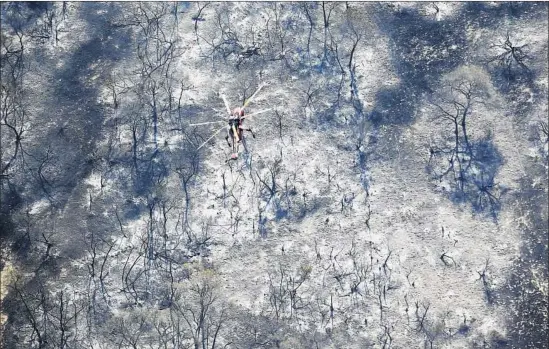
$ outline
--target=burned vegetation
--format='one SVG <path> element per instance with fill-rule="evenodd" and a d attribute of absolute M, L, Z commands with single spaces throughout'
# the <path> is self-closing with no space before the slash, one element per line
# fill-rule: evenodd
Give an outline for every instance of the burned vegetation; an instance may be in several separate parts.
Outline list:
<path fill-rule="evenodd" d="M 548 7 L 546 3 L 365 3 L 344 2 L 222 3 L 141 2 L 137 3 L 5 2 L 1 4 L 0 184 L 1 348 L 511 348 L 543 348 L 547 341 L 548 99 Z"/>

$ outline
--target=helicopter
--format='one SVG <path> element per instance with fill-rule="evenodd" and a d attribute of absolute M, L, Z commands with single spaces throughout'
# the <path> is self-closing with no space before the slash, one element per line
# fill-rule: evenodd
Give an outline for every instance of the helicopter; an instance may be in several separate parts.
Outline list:
<path fill-rule="evenodd" d="M 255 139 L 255 135 L 251 128 L 245 128 L 243 125 L 244 119 L 248 119 L 259 114 L 264 113 L 271 110 L 271 108 L 262 110 L 248 114 L 245 114 L 244 110 L 253 100 L 265 85 L 261 84 L 255 92 L 247 99 L 245 101 L 243 105 L 232 110 L 232 111 L 225 95 L 220 93 L 222 99 L 226 108 L 227 116 L 223 117 L 223 120 L 199 123 L 192 123 L 188 126 L 199 126 L 223 123 L 227 124 L 217 130 L 204 142 L 196 149 L 199 150 L 222 131 L 227 130 L 226 140 L 228 145 L 232 148 L 232 154 L 230 160 L 236 160 L 238 157 L 238 152 L 239 144 L 242 143 L 246 152 L 248 151 L 244 135 L 244 131 L 250 132 Z M 230 137 L 232 144 L 228 141 Z M 215 111 L 219 111 L 212 107 Z"/>

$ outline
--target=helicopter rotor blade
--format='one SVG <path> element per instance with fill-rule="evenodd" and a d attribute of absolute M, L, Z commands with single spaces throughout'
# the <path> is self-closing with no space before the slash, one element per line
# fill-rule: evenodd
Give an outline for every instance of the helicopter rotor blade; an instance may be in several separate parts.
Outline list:
<path fill-rule="evenodd" d="M 224 113 L 225 112 L 216 108 L 211 107 L 211 109 L 217 113 L 219 117 L 220 117 L 225 120 L 229 119 L 228 118 Z"/>
<path fill-rule="evenodd" d="M 188 125 L 190 126 L 199 126 L 203 125 L 214 124 L 224 122 L 226 121 L 218 121 L 207 122 L 199 123 L 192 123 Z"/>
<path fill-rule="evenodd" d="M 272 108 L 267 109 L 263 110 L 248 114 L 241 118 L 250 118 L 259 114 L 272 110 Z"/>
<path fill-rule="evenodd" d="M 223 95 L 221 95 L 221 96 L 223 100 L 228 114 L 231 115 L 230 107 L 228 102 L 225 96 Z"/>
<path fill-rule="evenodd" d="M 246 108 L 249 103 L 251 103 L 251 102 L 254 98 L 260 91 L 264 86 L 265 85 L 261 84 L 254 94 L 249 98 L 245 101 L 242 107 L 242 108 Z"/>
<path fill-rule="evenodd" d="M 205 145 L 220 132 L 225 129 L 226 129 L 226 126 L 224 126 L 218 130 L 209 138 L 196 149 L 198 150 L 200 149 Z"/>

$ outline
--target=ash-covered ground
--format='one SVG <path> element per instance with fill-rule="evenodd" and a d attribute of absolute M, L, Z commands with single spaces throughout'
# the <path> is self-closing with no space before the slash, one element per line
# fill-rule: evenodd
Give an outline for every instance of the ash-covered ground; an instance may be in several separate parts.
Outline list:
<path fill-rule="evenodd" d="M 548 4 L 532 2 L 281 3 L 151 2 L 5 2 L 1 4 L 1 69 L 0 148 L 1 317 L 2 348 L 544 348 L 548 339 Z M 245 108 L 246 113 L 269 110 L 244 120 L 256 137 L 246 131 L 236 160 L 229 160 L 233 151 L 226 141 L 226 97 L 229 109 L 242 106 L 261 85 L 262 89 Z"/>

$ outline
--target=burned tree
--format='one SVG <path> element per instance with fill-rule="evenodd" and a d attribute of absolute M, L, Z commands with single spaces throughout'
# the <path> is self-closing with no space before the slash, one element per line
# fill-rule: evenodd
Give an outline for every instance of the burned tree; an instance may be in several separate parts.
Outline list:
<path fill-rule="evenodd" d="M 486 74 L 478 68 L 462 68 L 449 75 L 442 85 L 442 92 L 432 97 L 431 104 L 433 111 L 432 123 L 442 128 L 441 134 L 429 148 L 430 157 L 427 166 L 428 173 L 446 189 L 450 192 L 451 198 L 459 202 L 470 202 L 475 210 L 490 213 L 495 217 L 500 207 L 500 189 L 495 177 L 503 159 L 493 144 L 491 131 L 487 130 L 484 137 L 471 138 L 469 127 L 472 118 L 479 114 L 476 109 L 481 107 L 485 110 L 490 104 L 493 92 Z"/>
<path fill-rule="evenodd" d="M 521 45 L 519 46 L 512 42 L 509 32 L 508 32 L 504 41 L 501 43 L 493 45 L 493 47 L 498 49 L 500 53 L 488 60 L 488 64 L 497 64 L 502 70 L 503 75 L 509 84 L 519 78 L 521 74 L 526 74 L 530 73 L 530 70 L 525 63 L 529 58 L 527 51 L 528 44 Z"/>
<path fill-rule="evenodd" d="M 16 162 L 19 158 L 23 157 L 23 136 L 28 128 L 28 121 L 27 108 L 25 104 L 26 100 L 26 92 L 24 86 L 25 72 L 25 33 L 17 28 L 14 28 L 13 33 L 1 33 L 0 69 L 2 81 L 0 95 L 1 100 L 0 115 L 0 137 L 1 141 L 0 154 L 0 175 L 7 175 L 9 170 Z"/>
<path fill-rule="evenodd" d="M 153 130 L 153 140 L 155 147 L 158 147 L 157 141 L 159 121 L 170 116 L 175 109 L 174 102 L 174 90 L 173 65 L 176 59 L 180 54 L 179 44 L 176 37 L 177 24 L 169 21 L 175 17 L 169 16 L 169 6 L 166 2 L 156 4 L 139 4 L 134 13 L 134 20 L 139 29 L 137 40 L 137 55 L 141 65 L 139 73 L 140 77 L 136 92 L 144 97 L 142 103 L 150 108 Z"/>
<path fill-rule="evenodd" d="M 312 267 L 308 266 L 302 266 L 294 272 L 291 272 L 288 267 L 280 263 L 277 269 L 268 273 L 269 283 L 269 291 L 268 298 L 271 314 L 278 322 L 287 319 L 291 319 L 296 316 L 298 312 L 304 308 L 307 304 L 300 290 L 305 282 L 309 279 Z"/>
<path fill-rule="evenodd" d="M 182 284 L 177 296 L 174 306 L 175 313 L 182 319 L 182 325 L 183 335 L 190 339 L 190 346 L 196 349 L 205 348 L 223 348 L 224 339 L 220 336 L 223 332 L 229 317 L 227 306 L 221 298 L 218 284 L 213 270 L 206 269 L 199 271 L 186 282 Z"/>
<path fill-rule="evenodd" d="M 12 340 L 18 341 L 19 337 L 25 338 L 25 342 L 29 347 L 44 348 L 77 348 L 83 340 L 83 333 L 79 333 L 77 327 L 85 309 L 85 302 L 77 293 L 62 289 L 54 291 L 48 288 L 42 279 L 31 280 L 27 278 L 18 277 L 10 286 L 12 297 L 9 305 L 15 307 L 21 314 L 21 318 L 11 319 L 7 328 L 14 326 L 18 327 L 16 338 L 6 338 L 5 344 L 9 346 Z"/>

